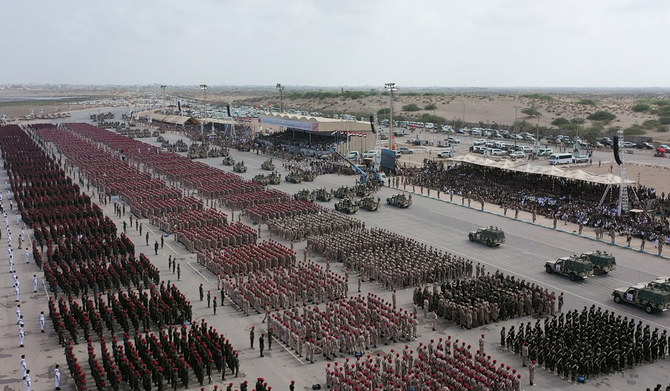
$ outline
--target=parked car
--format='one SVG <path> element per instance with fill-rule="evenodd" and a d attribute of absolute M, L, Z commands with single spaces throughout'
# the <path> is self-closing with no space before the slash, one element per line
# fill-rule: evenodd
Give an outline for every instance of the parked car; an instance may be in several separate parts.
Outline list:
<path fill-rule="evenodd" d="M 454 151 L 450 150 L 445 150 L 440 152 L 439 152 L 437 156 L 440 158 L 451 158 L 455 156 L 455 155 Z"/>
<path fill-rule="evenodd" d="M 626 141 L 623 144 L 624 148 L 631 148 L 636 146 L 636 144 L 632 142 Z"/>
<path fill-rule="evenodd" d="M 486 140 L 481 138 L 479 139 L 474 140 L 474 141 L 473 145 L 477 146 L 481 145 L 485 145 L 486 144 Z"/>
<path fill-rule="evenodd" d="M 521 159 L 525 158 L 525 154 L 523 152 L 519 151 L 514 151 L 509 154 L 509 157 L 515 159 Z"/>
<path fill-rule="evenodd" d="M 369 151 L 365 151 L 362 156 L 364 157 L 362 158 L 375 158 L 378 156 L 378 152 L 375 150 L 367 150 Z"/>
<path fill-rule="evenodd" d="M 447 139 L 448 141 L 452 143 L 459 144 L 461 142 L 460 139 L 457 138 L 452 136 L 449 136 Z"/>
<path fill-rule="evenodd" d="M 505 154 L 506 153 L 502 150 L 497 148 L 492 148 L 490 152 L 491 156 L 501 156 Z"/>
<path fill-rule="evenodd" d="M 399 147 L 397 150 L 398 153 L 403 154 L 413 154 L 414 152 L 414 151 L 406 147 Z"/>

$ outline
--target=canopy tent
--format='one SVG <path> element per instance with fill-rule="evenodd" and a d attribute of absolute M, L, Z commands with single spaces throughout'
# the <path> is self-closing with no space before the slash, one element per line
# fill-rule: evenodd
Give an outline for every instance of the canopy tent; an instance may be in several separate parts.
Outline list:
<path fill-rule="evenodd" d="M 547 175 L 596 183 L 614 185 L 619 185 L 621 182 L 621 177 L 611 173 L 600 175 L 592 174 L 580 169 L 574 170 L 566 170 L 553 166 L 542 166 L 521 161 L 502 160 L 498 161 L 479 157 L 469 154 L 451 159 L 454 161 L 458 161 L 482 166 L 493 167 L 532 174 Z M 636 182 L 629 179 L 625 183 L 632 184 Z"/>

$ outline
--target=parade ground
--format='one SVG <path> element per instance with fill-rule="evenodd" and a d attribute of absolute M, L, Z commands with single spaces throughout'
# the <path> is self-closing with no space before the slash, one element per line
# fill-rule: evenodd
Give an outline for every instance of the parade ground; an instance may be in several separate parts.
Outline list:
<path fill-rule="evenodd" d="M 612 299 L 613 289 L 653 280 L 658 276 L 670 274 L 669 259 L 658 255 L 650 242 L 642 252 L 636 239 L 628 249 L 622 237 L 613 245 L 607 240 L 596 239 L 592 229 L 587 229 L 579 236 L 576 225 L 562 222 L 554 229 L 551 220 L 540 217 L 533 224 L 530 214 L 522 212 L 517 218 L 494 205 L 474 203 L 470 206 L 459 197 L 430 193 L 423 189 L 401 186 L 397 188 L 382 187 L 378 194 L 383 204 L 378 212 L 360 211 L 352 217 L 362 220 L 367 228 L 381 228 L 416 240 L 430 247 L 468 258 L 492 273 L 499 271 L 541 286 L 566 297 L 563 312 L 595 306 L 647 324 L 662 331 L 670 329 L 670 316 L 667 312 L 649 314 L 637 307 L 615 304 Z M 240 355 L 240 377 L 217 378 L 204 385 L 205 390 L 224 389 L 233 381 L 235 390 L 246 379 L 251 387 L 261 377 L 275 390 L 287 390 L 292 380 L 298 390 L 306 390 L 317 384 L 326 389 L 325 375 L 327 364 L 348 359 L 355 362 L 355 357 L 342 355 L 338 360 L 330 361 L 319 355 L 313 364 L 276 340 L 262 358 L 257 347 L 250 348 L 249 333 L 254 326 L 257 337 L 266 329 L 265 315 L 255 312 L 247 316 L 227 298 L 216 314 L 199 295 L 199 285 L 216 296 L 220 289 L 218 277 L 197 262 L 196 255 L 145 219 L 139 219 L 143 226 L 143 233 L 129 225 L 128 236 L 134 243 L 137 253 L 145 253 L 160 272 L 160 279 L 176 285 L 188 298 L 193 308 L 193 323 L 203 319 L 230 340 Z M 47 314 L 48 291 L 41 272 L 32 260 L 27 264 L 24 259 L 25 247 L 15 251 L 16 270 L 21 284 L 20 301 L 15 301 L 12 275 L 7 268 L 1 283 L 0 310 L 2 331 L 0 335 L 0 385 L 7 391 L 25 389 L 20 362 L 21 354 L 25 355 L 33 378 L 32 390 L 43 391 L 54 389 L 53 370 L 57 363 L 63 370 L 62 390 L 73 390 L 63 352 L 48 318 L 45 333 L 40 332 L 39 315 L 42 310 Z M 566 380 L 539 367 L 535 374 L 535 386 L 528 386 L 528 369 L 522 366 L 521 358 L 500 346 L 500 329 L 537 321 L 531 317 L 512 319 L 468 330 L 440 317 L 435 331 L 431 319 L 419 311 L 418 336 L 412 341 L 378 346 L 364 354 L 388 353 L 392 350 L 401 351 L 408 345 L 416 352 L 419 344 L 450 337 L 478 347 L 481 333 L 485 335 L 485 351 L 499 362 L 515 368 L 523 377 L 522 389 L 553 390 L 641 390 L 670 382 L 670 359 L 664 358 L 651 363 L 589 379 L 583 384 Z M 577 282 L 545 272 L 544 264 L 548 260 L 594 250 L 606 251 L 616 256 L 617 268 L 608 274 Z M 312 183 L 292 184 L 285 181 L 274 187 L 291 195 L 304 188 L 315 189 L 320 188 L 335 189 L 342 185 L 354 185 L 358 176 L 320 175 Z M 468 232 L 483 226 L 496 226 L 505 230 L 506 242 L 498 249 L 468 241 Z M 25 225 L 16 219 L 16 208 L 10 208 L 7 171 L 0 172 L 0 183 L 3 187 L 3 206 L 8 215 L 9 227 L 15 238 Z M 250 180 L 261 171 L 260 165 L 269 157 L 254 153 L 232 151 L 231 155 L 237 160 L 243 160 L 248 169 L 242 176 Z M 113 204 L 124 205 L 122 200 L 113 197 L 111 202 L 99 205 L 120 231 L 124 220 L 129 223 L 130 209 L 126 204 L 126 214 L 118 218 Z M 413 205 L 406 210 L 385 206 L 384 199 L 400 192 L 412 193 Z M 327 266 L 342 276 L 349 275 L 349 296 L 358 295 L 358 275 L 339 263 L 331 263 Z M 363 281 L 360 292 L 364 296 L 371 292 L 391 302 L 392 292 L 375 282 Z M 271 238 L 294 248 L 301 262 L 306 241 L 293 243 L 271 235 L 264 223 L 260 228 L 261 239 Z M 413 287 L 397 290 L 397 307 L 410 311 L 413 306 Z M 20 304 L 26 325 L 25 347 L 19 347 L 18 327 L 15 321 L 16 304 Z M 217 209 L 227 214 L 229 220 L 240 221 L 256 229 L 257 225 L 239 213 L 217 205 Z M 221 158 L 209 158 L 202 161 L 218 169 L 231 171 L 231 167 L 221 165 Z M 180 263 L 180 278 L 168 268 L 168 257 Z M 99 190 L 92 186 L 81 188 L 97 202 Z M 8 245 L 4 233 L 0 243 L 0 253 L 7 254 Z M 75 350 L 83 357 L 86 351 L 86 343 L 80 341 Z M 309 258 L 326 267 L 326 260 L 311 253 Z M 185 136 L 166 132 L 165 137 L 173 142 Z M 162 235 L 164 243 L 155 256 L 154 244 Z M 40 280 L 37 292 L 33 292 L 33 274 Z M 283 177 L 288 173 L 277 160 L 278 170 Z M 335 199 L 321 205 L 332 210 Z M 189 389 L 197 390 L 202 387 L 193 381 Z M 25 227 L 27 236 L 31 235 L 31 227 Z M 51 143 L 48 149 L 59 153 Z M 158 145 L 154 137 L 148 143 Z M 148 246 L 144 237 L 149 232 Z M 88 389 L 96 388 L 91 381 Z"/>

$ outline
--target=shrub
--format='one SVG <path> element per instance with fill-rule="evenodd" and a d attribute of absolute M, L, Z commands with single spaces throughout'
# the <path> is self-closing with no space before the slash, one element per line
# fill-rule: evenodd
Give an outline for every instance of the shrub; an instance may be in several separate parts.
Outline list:
<path fill-rule="evenodd" d="M 434 110 L 438 107 L 434 104 L 429 104 L 424 107 L 424 110 Z"/>
<path fill-rule="evenodd" d="M 421 108 L 415 104 L 412 104 L 414 103 L 403 106 L 402 109 L 404 111 L 417 111 L 421 110 Z"/>
<path fill-rule="evenodd" d="M 560 117 L 555 119 L 550 123 L 555 126 L 559 126 L 564 125 L 569 123 L 571 122 L 567 119 L 563 117 Z"/>
<path fill-rule="evenodd" d="M 534 99 L 538 99 L 550 101 L 554 99 L 550 95 L 535 93 L 533 94 L 529 94 L 521 95 L 524 97 Z"/>
<path fill-rule="evenodd" d="M 635 112 L 644 112 L 650 110 L 651 106 L 645 103 L 638 103 L 633 106 L 632 109 Z"/>
<path fill-rule="evenodd" d="M 586 117 L 590 120 L 599 121 L 603 121 L 608 122 L 614 120 L 616 117 L 616 115 L 610 112 L 606 111 L 598 111 Z"/>
<path fill-rule="evenodd" d="M 575 103 L 583 105 L 596 106 L 596 102 L 594 100 L 590 99 L 580 99 Z"/>
<path fill-rule="evenodd" d="M 541 113 L 539 111 L 532 107 L 528 108 L 525 108 L 520 111 L 524 114 L 525 114 L 530 117 L 536 117 L 541 115 Z"/>
<path fill-rule="evenodd" d="M 635 124 L 626 129 L 624 129 L 624 134 L 627 135 L 641 135 L 646 134 L 646 132 L 639 124 Z"/>
<path fill-rule="evenodd" d="M 659 123 L 665 125 L 670 124 L 670 116 L 661 116 L 663 117 L 659 117 Z"/>

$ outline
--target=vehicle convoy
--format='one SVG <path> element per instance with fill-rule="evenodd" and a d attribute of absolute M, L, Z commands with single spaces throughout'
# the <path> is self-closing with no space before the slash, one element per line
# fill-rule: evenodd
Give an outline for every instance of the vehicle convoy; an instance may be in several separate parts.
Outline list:
<path fill-rule="evenodd" d="M 470 241 L 474 242 L 478 242 L 485 243 L 489 247 L 499 246 L 505 242 L 505 236 L 504 231 L 497 227 L 489 226 L 490 227 L 481 228 L 474 231 L 469 232 L 468 237 Z"/>
<path fill-rule="evenodd" d="M 410 193 L 409 197 L 402 193 L 399 193 L 387 198 L 387 204 L 393 206 L 395 206 L 401 208 L 407 208 L 412 205 L 412 200 L 411 195 Z"/>
<path fill-rule="evenodd" d="M 644 308 L 647 313 L 651 313 L 664 311 L 670 308 L 670 291 L 658 288 L 652 284 L 639 283 L 628 288 L 619 288 L 614 290 L 612 294 L 613 300 L 617 303 L 626 303 L 635 305 Z"/>
<path fill-rule="evenodd" d="M 247 171 L 247 167 L 245 166 L 243 161 L 242 161 L 235 163 L 233 167 L 233 171 L 239 173 L 244 173 Z"/>
<path fill-rule="evenodd" d="M 596 250 L 591 252 L 583 253 L 579 257 L 584 257 L 591 261 L 593 265 L 593 270 L 594 274 L 598 275 L 607 273 L 616 269 L 616 264 L 615 257 L 605 251 Z"/>
<path fill-rule="evenodd" d="M 349 214 L 353 214 L 357 212 L 359 208 L 359 206 L 357 202 L 351 200 L 350 198 L 346 197 L 340 201 L 335 204 L 335 209 L 338 211 Z"/>
<path fill-rule="evenodd" d="M 358 203 L 360 207 L 361 208 L 370 211 L 377 211 L 379 208 L 380 204 L 380 200 L 379 198 L 375 199 L 375 197 L 371 195 L 363 197 Z"/>
<path fill-rule="evenodd" d="M 594 266 L 592 262 L 585 257 L 583 257 L 574 255 L 569 257 L 563 257 L 556 260 L 545 262 L 545 271 L 550 274 L 554 273 L 569 276 L 572 281 L 581 280 L 593 275 L 594 271 Z"/>
<path fill-rule="evenodd" d="M 261 169 L 269 171 L 273 171 L 275 170 L 275 166 L 272 160 L 273 159 L 271 159 L 264 161 L 261 165 Z"/>

